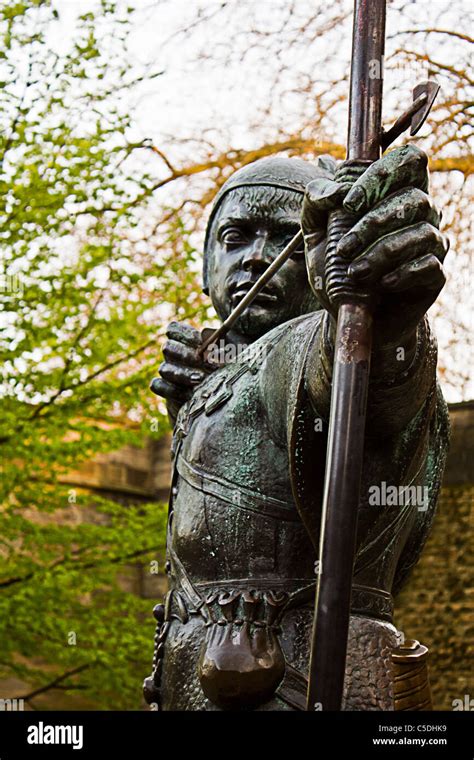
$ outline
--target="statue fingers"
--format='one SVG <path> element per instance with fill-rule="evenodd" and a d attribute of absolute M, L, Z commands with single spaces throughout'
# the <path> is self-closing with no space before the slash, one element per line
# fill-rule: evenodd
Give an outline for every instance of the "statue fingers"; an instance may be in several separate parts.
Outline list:
<path fill-rule="evenodd" d="M 427 290 L 436 294 L 440 292 L 446 281 L 446 277 L 440 260 L 434 254 L 429 254 L 419 259 L 406 263 L 393 272 L 383 278 L 381 284 L 384 290 L 394 292 L 400 292 L 409 290 L 414 288 L 418 288 L 424 292 Z"/>
<path fill-rule="evenodd" d="M 350 185 L 346 183 L 338 183 L 328 178 L 322 177 L 312 181 L 307 185 L 303 202 L 301 221 L 303 232 L 305 236 L 320 230 L 326 232 L 328 215 L 330 211 L 340 207 L 349 189 Z"/>
<path fill-rule="evenodd" d="M 428 160 L 426 154 L 412 143 L 393 150 L 369 166 L 359 179 L 354 183 L 344 200 L 344 208 L 353 213 L 365 213 L 377 203 L 396 191 L 408 186 L 415 187 L 426 192 L 428 188 L 428 173 L 427 166 Z"/>
<path fill-rule="evenodd" d="M 169 339 L 182 343 L 193 348 L 198 348 L 201 344 L 202 340 L 200 331 L 188 324 L 183 322 L 171 321 L 167 328 L 166 334 Z"/>
<path fill-rule="evenodd" d="M 447 251 L 446 240 L 436 228 L 426 222 L 422 222 L 384 236 L 350 264 L 348 272 L 356 280 L 365 284 L 373 284 L 406 262 L 425 256 L 427 253 L 435 255 L 439 261 L 443 261 Z"/>
<path fill-rule="evenodd" d="M 167 340 L 163 347 L 163 354 L 167 363 L 179 364 L 185 366 L 198 368 L 202 370 L 206 369 L 203 358 L 198 352 L 198 348 L 193 348 L 186 344 L 175 340 Z M 211 371 L 209 367 L 207 371 Z"/>
<path fill-rule="evenodd" d="M 179 387 L 162 379 L 161 377 L 155 377 L 150 384 L 150 388 L 153 393 L 167 400 L 175 401 L 181 404 L 188 400 L 192 394 L 192 390 Z"/>
<path fill-rule="evenodd" d="M 338 247 L 338 253 L 349 259 L 353 258 L 385 235 L 416 223 L 424 221 L 435 227 L 439 226 L 440 216 L 429 195 L 417 188 L 410 187 L 396 192 L 378 203 L 361 218 L 339 242 Z"/>
<path fill-rule="evenodd" d="M 182 386 L 193 389 L 203 381 L 208 376 L 205 372 L 196 368 L 191 368 L 170 362 L 165 362 L 160 366 L 159 373 L 162 378 L 167 381 L 178 386 Z"/>

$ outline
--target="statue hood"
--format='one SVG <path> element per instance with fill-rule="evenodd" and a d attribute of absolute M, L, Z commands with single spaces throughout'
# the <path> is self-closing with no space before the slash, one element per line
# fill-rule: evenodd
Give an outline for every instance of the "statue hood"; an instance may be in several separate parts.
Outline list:
<path fill-rule="evenodd" d="M 277 156 L 260 159 L 240 168 L 225 182 L 216 195 L 206 229 L 203 264 L 203 290 L 207 295 L 209 285 L 208 280 L 209 246 L 210 233 L 215 216 L 223 200 L 229 192 L 238 188 L 254 186 L 273 187 L 300 193 L 303 199 L 305 188 L 310 181 L 322 176 L 332 176 L 336 167 L 336 161 L 330 156 L 320 156 L 315 164 L 300 159 Z"/>

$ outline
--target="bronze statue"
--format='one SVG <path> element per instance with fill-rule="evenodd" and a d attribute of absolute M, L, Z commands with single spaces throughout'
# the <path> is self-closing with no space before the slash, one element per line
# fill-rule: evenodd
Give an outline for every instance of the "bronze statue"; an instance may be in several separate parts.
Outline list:
<path fill-rule="evenodd" d="M 229 179 L 217 195 L 207 229 L 204 257 L 204 289 L 223 321 L 302 224 L 305 240 L 228 332 L 221 352 L 200 355 L 204 335 L 189 325 L 170 323 L 159 377 L 152 382 L 152 391 L 165 398 L 174 424 L 172 481 L 167 546 L 168 595 L 155 609 L 157 628 L 152 676 L 145 683 L 146 700 L 165 710 L 305 710 L 316 577 L 321 571 L 318 550 L 335 333 L 335 311 L 324 285 L 328 214 L 340 207 L 357 214 L 358 220 L 337 247 L 350 264 L 348 275 L 374 297 L 374 334 L 345 677 L 343 709 L 377 710 L 428 707 L 429 696 L 423 684 L 406 700 L 396 677 L 423 653 L 423 647 L 405 643 L 392 622 L 393 598 L 419 557 L 432 523 L 444 465 L 448 434 L 447 410 L 436 380 L 436 345 L 425 314 L 444 286 L 442 263 L 448 247 L 438 230 L 440 215 L 428 196 L 427 157 L 412 144 L 390 152 L 372 164 L 353 186 L 338 181 L 336 161 L 326 155 L 314 165 L 296 159 L 266 158 L 242 168 Z"/>

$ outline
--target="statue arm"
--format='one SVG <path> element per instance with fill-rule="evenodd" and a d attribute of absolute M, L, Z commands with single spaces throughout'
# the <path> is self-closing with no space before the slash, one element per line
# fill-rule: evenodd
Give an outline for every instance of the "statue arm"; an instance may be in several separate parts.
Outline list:
<path fill-rule="evenodd" d="M 399 340 L 397 345 L 386 344 L 374 351 L 371 370 L 368 399 L 367 432 L 370 436 L 387 437 L 405 429 L 424 404 L 436 381 L 437 346 L 429 325 L 428 319 L 425 317 L 420 321 L 413 337 L 404 344 Z M 314 409 L 319 411 L 325 419 L 329 419 L 330 400 L 334 351 L 334 338 L 335 326 L 333 318 L 325 311 L 319 338 L 308 359 L 306 374 L 306 385 Z"/>
<path fill-rule="evenodd" d="M 417 329 L 417 343 L 408 367 L 390 375 L 391 365 L 379 365 L 370 387 L 368 426 L 361 486 L 360 517 L 360 553 L 357 564 L 358 581 L 370 585 L 374 582 L 388 588 L 393 581 L 397 590 L 417 560 L 430 529 L 441 482 L 449 434 L 447 408 L 436 380 L 436 346 L 425 318 Z M 333 336 L 328 312 L 321 311 L 290 323 L 282 338 L 267 359 L 261 376 L 263 404 L 271 436 L 277 444 L 288 451 L 290 476 L 297 509 L 317 552 L 327 443 L 333 352 Z M 407 508 L 393 524 L 393 506 L 371 506 L 371 487 L 384 482 L 398 486 L 420 486 L 429 496 L 421 508 Z M 388 543 L 392 547 L 389 564 L 383 560 Z"/>
<path fill-rule="evenodd" d="M 364 458 L 361 481 L 359 523 L 359 546 L 356 561 L 357 581 L 363 585 L 377 585 L 398 591 L 418 559 L 431 528 L 441 483 L 449 438 L 449 423 L 446 404 L 436 381 L 436 346 L 427 320 L 423 319 L 418 327 L 416 345 L 407 367 L 394 373 L 392 364 L 379 364 L 370 384 Z M 321 327 L 309 345 L 301 386 L 299 405 L 293 416 L 293 431 L 289 438 L 296 450 L 291 455 L 294 490 L 300 515 L 317 548 L 319 535 L 319 515 L 317 506 L 322 500 L 330 400 L 333 348 L 331 324 L 326 313 L 321 320 Z M 417 488 L 415 503 L 411 505 L 412 496 L 407 497 L 407 505 L 397 510 L 384 501 L 374 502 L 374 490 L 381 487 L 383 482 L 394 487 Z M 313 416 L 324 420 L 323 428 L 315 428 Z"/>

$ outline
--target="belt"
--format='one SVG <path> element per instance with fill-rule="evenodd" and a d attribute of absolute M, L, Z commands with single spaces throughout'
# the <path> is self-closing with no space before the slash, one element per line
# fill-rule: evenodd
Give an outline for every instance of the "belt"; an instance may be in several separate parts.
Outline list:
<path fill-rule="evenodd" d="M 271 590 L 279 592 L 283 591 L 287 592 L 287 601 L 284 607 L 285 611 L 297 607 L 314 604 L 316 583 L 310 579 L 266 579 L 246 578 L 210 581 L 192 582 L 180 560 L 174 550 L 170 546 L 169 551 L 171 562 L 178 587 L 183 591 L 193 609 L 202 613 L 205 598 L 214 591 L 234 591 Z M 353 583 L 350 609 L 351 614 L 371 617 L 391 623 L 393 614 L 393 598 L 391 594 L 384 590 Z"/>

